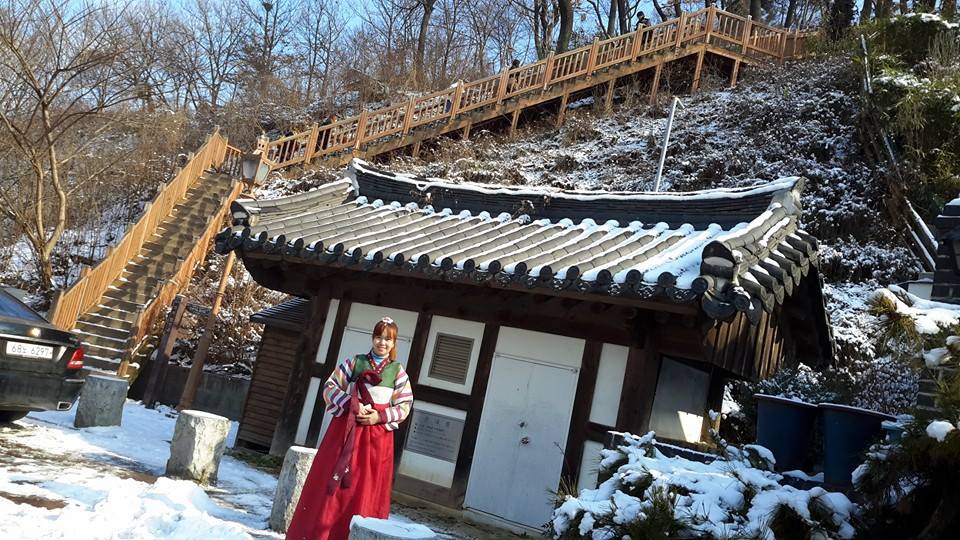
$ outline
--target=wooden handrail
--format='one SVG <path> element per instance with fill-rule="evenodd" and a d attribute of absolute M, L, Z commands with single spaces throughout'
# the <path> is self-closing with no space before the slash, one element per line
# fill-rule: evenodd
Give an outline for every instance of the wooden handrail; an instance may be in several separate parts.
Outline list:
<path fill-rule="evenodd" d="M 153 235 L 161 223 L 197 181 L 206 169 L 223 165 L 229 154 L 234 163 L 239 164 L 239 150 L 228 146 L 227 140 L 216 130 L 200 148 L 176 174 L 173 180 L 162 186 L 154 198 L 146 207 L 140 218 L 133 224 L 129 226 L 125 235 L 95 267 L 81 270 L 81 276 L 69 289 L 58 292 L 48 318 L 56 325 L 68 330 L 73 328 L 80 316 L 98 303 L 107 289 L 122 273 L 128 262 L 140 252 L 145 241 Z"/>
<path fill-rule="evenodd" d="M 352 117 L 328 126 L 317 127 L 259 145 L 263 160 L 273 169 L 309 161 L 318 157 L 349 149 L 360 150 L 363 145 L 398 134 L 403 138 L 415 127 L 445 120 L 451 123 L 455 116 L 486 106 L 499 106 L 504 100 L 535 91 L 545 92 L 550 86 L 578 77 L 589 77 L 597 70 L 636 60 L 669 48 L 677 49 L 692 43 L 709 43 L 713 38 L 740 47 L 740 54 L 781 59 L 799 54 L 807 35 L 751 21 L 752 19 L 711 7 L 702 9 L 626 34 L 594 42 L 589 45 L 559 54 L 552 54 L 543 60 L 469 82 L 460 82 L 452 87 L 411 99 L 405 103 L 362 113 L 364 125 L 360 125 L 361 116 Z M 787 41 L 792 39 L 792 47 L 787 47 Z"/>

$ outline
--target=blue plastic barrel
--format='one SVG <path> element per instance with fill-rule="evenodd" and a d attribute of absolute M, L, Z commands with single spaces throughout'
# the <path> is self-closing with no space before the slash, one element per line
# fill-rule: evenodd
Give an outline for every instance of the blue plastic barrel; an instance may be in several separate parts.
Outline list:
<path fill-rule="evenodd" d="M 784 471 L 800 469 L 809 451 L 818 412 L 817 405 L 778 396 L 755 394 L 757 401 L 757 444 L 766 447 L 774 454 L 777 470 Z"/>
<path fill-rule="evenodd" d="M 864 452 L 883 437 L 882 421 L 895 421 L 893 416 L 875 411 L 842 405 L 826 403 L 820 403 L 819 407 L 822 413 L 824 437 L 824 482 L 831 487 L 838 488 L 849 487 L 852 483 L 851 474 L 864 459 Z"/>

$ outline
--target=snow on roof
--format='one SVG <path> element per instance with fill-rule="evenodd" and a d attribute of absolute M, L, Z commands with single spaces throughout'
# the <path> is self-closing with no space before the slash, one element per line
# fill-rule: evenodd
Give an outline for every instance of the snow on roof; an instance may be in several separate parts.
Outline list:
<path fill-rule="evenodd" d="M 686 193 L 641 193 L 569 191 L 459 184 L 382 171 L 356 159 L 343 179 L 307 193 L 266 201 L 241 200 L 232 207 L 236 225 L 218 235 L 217 250 L 240 249 L 244 256 L 275 256 L 316 265 L 345 265 L 361 271 L 398 272 L 474 284 L 485 282 L 504 287 L 565 289 L 581 294 L 609 294 L 646 299 L 661 296 L 675 302 L 704 301 L 705 311 L 716 318 L 727 318 L 742 310 L 755 321 L 761 309 L 769 310 L 789 294 L 816 261 L 817 241 L 799 229 L 799 194 L 804 180 L 792 177 L 749 188 L 712 190 Z"/>

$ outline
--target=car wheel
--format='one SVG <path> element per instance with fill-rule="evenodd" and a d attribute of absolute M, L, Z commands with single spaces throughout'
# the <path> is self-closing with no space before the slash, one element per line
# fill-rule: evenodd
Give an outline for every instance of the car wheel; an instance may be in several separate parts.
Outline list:
<path fill-rule="evenodd" d="M 9 423 L 20 419 L 24 417 L 28 414 L 28 411 L 4 411 L 0 410 L 0 423 Z"/>

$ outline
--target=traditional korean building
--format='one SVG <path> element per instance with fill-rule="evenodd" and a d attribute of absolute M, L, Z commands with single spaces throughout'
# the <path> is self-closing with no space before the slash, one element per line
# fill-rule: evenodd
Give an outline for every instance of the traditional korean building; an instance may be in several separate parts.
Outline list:
<path fill-rule="evenodd" d="M 719 410 L 726 380 L 763 378 L 788 362 L 830 362 L 833 348 L 817 267 L 817 241 L 800 229 L 802 178 L 787 178 L 755 187 L 684 193 L 581 192 L 453 183 L 392 173 L 355 160 L 343 179 L 311 192 L 278 199 L 234 203 L 235 226 L 217 236 L 217 251 L 237 250 L 251 274 L 262 285 L 304 299 L 278 308 L 280 314 L 299 310 L 301 321 L 286 324 L 287 377 L 282 399 L 273 430 L 259 434 L 279 454 L 292 444 L 316 446 L 328 421 L 318 389 L 341 358 L 369 350 L 371 327 L 385 314 L 399 322 L 398 349 L 414 384 L 415 410 L 397 435 L 397 490 L 516 527 L 539 528 L 550 516 L 549 490 L 556 490 L 562 476 L 586 486 L 595 479 L 598 453 L 607 430 L 656 431 L 659 439 L 690 443 L 703 440 L 709 423 L 707 410 Z M 262 316 L 264 322 L 291 318 Z"/>

